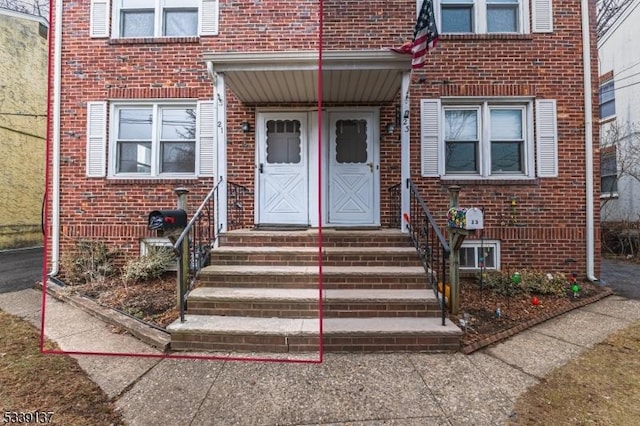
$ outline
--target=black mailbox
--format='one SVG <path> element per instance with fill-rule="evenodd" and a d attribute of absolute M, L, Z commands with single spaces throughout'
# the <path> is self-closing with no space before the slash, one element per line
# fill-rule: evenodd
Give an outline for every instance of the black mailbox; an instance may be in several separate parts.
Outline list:
<path fill-rule="evenodd" d="M 148 218 L 148 228 L 151 230 L 168 230 L 181 228 L 185 228 L 187 225 L 187 215 L 185 211 L 181 209 L 175 210 L 158 210 L 150 212 Z"/>

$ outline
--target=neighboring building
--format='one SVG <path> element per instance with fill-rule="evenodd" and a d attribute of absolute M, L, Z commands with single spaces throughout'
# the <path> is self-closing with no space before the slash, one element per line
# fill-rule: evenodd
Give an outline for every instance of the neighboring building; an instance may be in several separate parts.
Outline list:
<path fill-rule="evenodd" d="M 602 38 L 598 41 L 600 96 L 601 183 L 602 222 L 640 222 L 640 49 L 638 49 L 640 33 L 640 0 L 633 0 L 615 21 Z"/>
<path fill-rule="evenodd" d="M 41 220 L 45 183 L 45 171 L 47 92 L 48 23 L 44 18 L 0 8 L 0 148 L 3 152 L 0 156 L 0 250 L 21 247 L 42 245 L 43 239 Z"/>
<path fill-rule="evenodd" d="M 441 40 L 422 69 L 411 70 L 411 57 L 390 51 L 411 39 L 419 3 L 414 0 L 355 1 L 326 0 L 321 21 L 318 2 L 307 0 L 271 1 L 190 0 L 181 2 L 153 0 L 96 0 L 65 4 L 64 10 L 56 9 L 57 63 L 53 104 L 61 113 L 53 122 L 52 161 L 51 270 L 57 274 L 59 257 L 79 239 L 99 239 L 125 256 L 137 256 L 146 240 L 156 236 L 146 228 L 150 210 L 175 206 L 174 187 L 189 188 L 189 206 L 194 210 L 214 185 L 221 180 L 219 215 L 223 233 L 231 219 L 226 196 L 232 184 L 246 187 L 256 196 L 241 204 L 243 226 L 405 227 L 394 220 L 409 209 L 408 178 L 414 182 L 444 232 L 449 204 L 448 186 L 461 185 L 460 205 L 484 208 L 484 230 L 465 241 L 462 266 L 476 270 L 482 260 L 487 267 L 573 273 L 592 279 L 598 277 L 600 256 L 598 190 L 599 178 L 597 107 L 597 65 L 593 2 L 573 0 L 433 1 Z M 319 24 L 322 20 L 322 115 L 318 115 Z M 586 31 L 590 45 L 583 49 L 582 7 L 588 4 L 590 24 Z M 582 52 L 588 52 L 586 76 Z M 398 202 L 389 189 L 398 188 Z"/>

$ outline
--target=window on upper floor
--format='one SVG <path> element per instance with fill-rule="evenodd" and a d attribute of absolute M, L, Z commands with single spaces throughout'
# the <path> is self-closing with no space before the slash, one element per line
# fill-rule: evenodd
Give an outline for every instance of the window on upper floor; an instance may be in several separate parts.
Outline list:
<path fill-rule="evenodd" d="M 201 35 L 216 35 L 218 31 L 218 0 L 91 0 L 90 15 L 90 36 L 96 38 L 106 37 L 121 38 L 191 37 Z"/>
<path fill-rule="evenodd" d="M 600 172 L 601 170 L 601 197 L 615 197 L 618 191 L 617 184 L 618 180 L 617 159 L 617 151 L 615 145 L 602 150 L 601 155 Z"/>
<path fill-rule="evenodd" d="M 213 101 L 155 101 L 134 100 L 112 102 L 109 110 L 107 101 L 88 102 L 87 107 L 87 177 L 104 177 L 107 171 L 109 177 L 126 179 L 155 178 L 194 178 L 198 176 L 213 176 L 216 165 L 215 133 L 215 106 Z"/>
<path fill-rule="evenodd" d="M 616 111 L 615 108 L 615 91 L 614 80 L 612 79 L 601 84 L 599 88 L 599 103 L 600 119 L 604 119 L 609 118 L 615 116 Z"/>
<path fill-rule="evenodd" d="M 446 99 L 423 99 L 421 105 L 421 135 L 422 175 L 426 177 L 440 177 L 460 179 L 518 179 L 534 177 L 536 162 L 538 167 L 538 177 L 552 177 L 557 175 L 557 140 L 555 108 L 555 100 L 540 100 L 536 102 L 536 132 L 534 132 L 534 101 L 524 99 L 520 101 L 509 98 L 484 100 L 471 98 L 467 100 Z M 534 144 L 534 134 L 537 140 Z"/>
<path fill-rule="evenodd" d="M 198 32 L 198 0 L 116 0 L 116 8 L 115 19 L 119 37 L 152 37 L 175 36 L 195 36 Z"/>
<path fill-rule="evenodd" d="M 522 0 L 440 0 L 440 10 L 441 33 L 522 33 L 524 26 L 524 16 L 522 4 Z"/>
<path fill-rule="evenodd" d="M 438 28 L 441 34 L 524 34 L 532 32 L 537 33 L 549 33 L 553 31 L 553 13 L 552 0 L 434 0 L 434 6 Z M 419 10 L 423 0 L 418 0 L 418 10 Z"/>

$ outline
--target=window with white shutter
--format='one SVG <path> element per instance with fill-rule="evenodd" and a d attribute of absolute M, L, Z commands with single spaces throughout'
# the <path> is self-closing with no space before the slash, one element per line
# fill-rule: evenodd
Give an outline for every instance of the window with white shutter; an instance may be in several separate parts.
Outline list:
<path fill-rule="evenodd" d="M 438 29 L 441 34 L 476 34 L 529 33 L 529 16 L 528 9 L 530 0 L 434 0 L 434 7 Z M 422 0 L 417 0 L 418 11 L 421 6 Z"/>
<path fill-rule="evenodd" d="M 440 132 L 440 101 L 437 99 L 423 99 L 421 102 L 421 169 L 423 177 L 436 177 L 440 175 L 439 170 L 439 154 Z"/>
<path fill-rule="evenodd" d="M 552 0 L 532 0 L 532 16 L 533 32 L 542 33 L 548 33 L 553 32 L 553 15 Z"/>
<path fill-rule="evenodd" d="M 113 0 L 113 27 L 112 31 L 113 37 L 124 38 L 145 38 L 205 36 L 218 34 L 219 10 L 219 0 Z M 107 0 L 92 0 L 92 2 L 109 1 Z"/>
<path fill-rule="evenodd" d="M 87 102 L 87 125 L 86 158 L 86 173 L 88 177 L 104 177 L 106 172 L 106 121 L 107 103 L 103 101 L 97 102 Z"/>
<path fill-rule="evenodd" d="M 108 0 L 91 0 L 90 11 L 90 37 L 95 38 L 105 38 L 109 36 L 109 16 L 110 8 Z"/>
<path fill-rule="evenodd" d="M 558 177 L 558 164 L 557 151 L 558 149 L 556 100 L 536 100 L 536 125 L 537 161 L 538 177 Z"/>
<path fill-rule="evenodd" d="M 215 139 L 216 133 L 215 118 L 216 114 L 214 101 L 200 101 L 198 104 L 198 127 L 197 132 L 199 140 L 199 176 L 214 176 L 216 164 L 216 148 Z"/>
<path fill-rule="evenodd" d="M 496 99 L 422 99 L 421 104 L 421 173 L 423 177 L 438 177 L 458 179 L 530 179 L 535 176 L 534 165 L 535 150 L 533 140 L 533 103 L 530 99 L 516 100 L 512 98 Z"/>

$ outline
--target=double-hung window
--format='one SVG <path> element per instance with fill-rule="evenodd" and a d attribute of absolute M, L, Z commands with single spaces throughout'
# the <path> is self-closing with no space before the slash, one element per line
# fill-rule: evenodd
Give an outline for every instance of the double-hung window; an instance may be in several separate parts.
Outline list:
<path fill-rule="evenodd" d="M 615 197 L 618 191 L 617 184 L 618 179 L 617 162 L 617 151 L 615 146 L 602 148 L 601 159 L 601 197 Z"/>
<path fill-rule="evenodd" d="M 612 79 L 607 81 L 600 85 L 599 90 L 599 101 L 600 119 L 604 119 L 615 116 L 616 111 L 615 108 L 615 91 L 614 80 Z"/>
<path fill-rule="evenodd" d="M 440 18 L 440 32 L 444 34 L 449 33 L 522 33 L 525 27 L 525 17 L 523 5 L 524 0 L 439 0 L 440 4 L 439 12 Z"/>
<path fill-rule="evenodd" d="M 196 162 L 196 105 L 166 104 L 143 104 L 139 105 L 117 105 L 113 108 L 115 144 L 112 154 L 113 163 L 112 170 L 114 175 L 133 176 L 194 175 Z"/>
<path fill-rule="evenodd" d="M 526 175 L 530 166 L 526 162 L 528 133 L 527 114 L 528 105 L 502 105 L 485 102 L 479 105 L 459 106 L 445 106 L 443 111 L 444 147 L 444 166 L 446 175 L 473 175 L 485 177 L 499 175 Z"/>
<path fill-rule="evenodd" d="M 198 8 L 199 0 L 115 0 L 120 7 L 116 7 L 115 19 L 117 24 L 119 37 L 161 37 L 184 36 L 196 36 L 198 32 Z"/>

